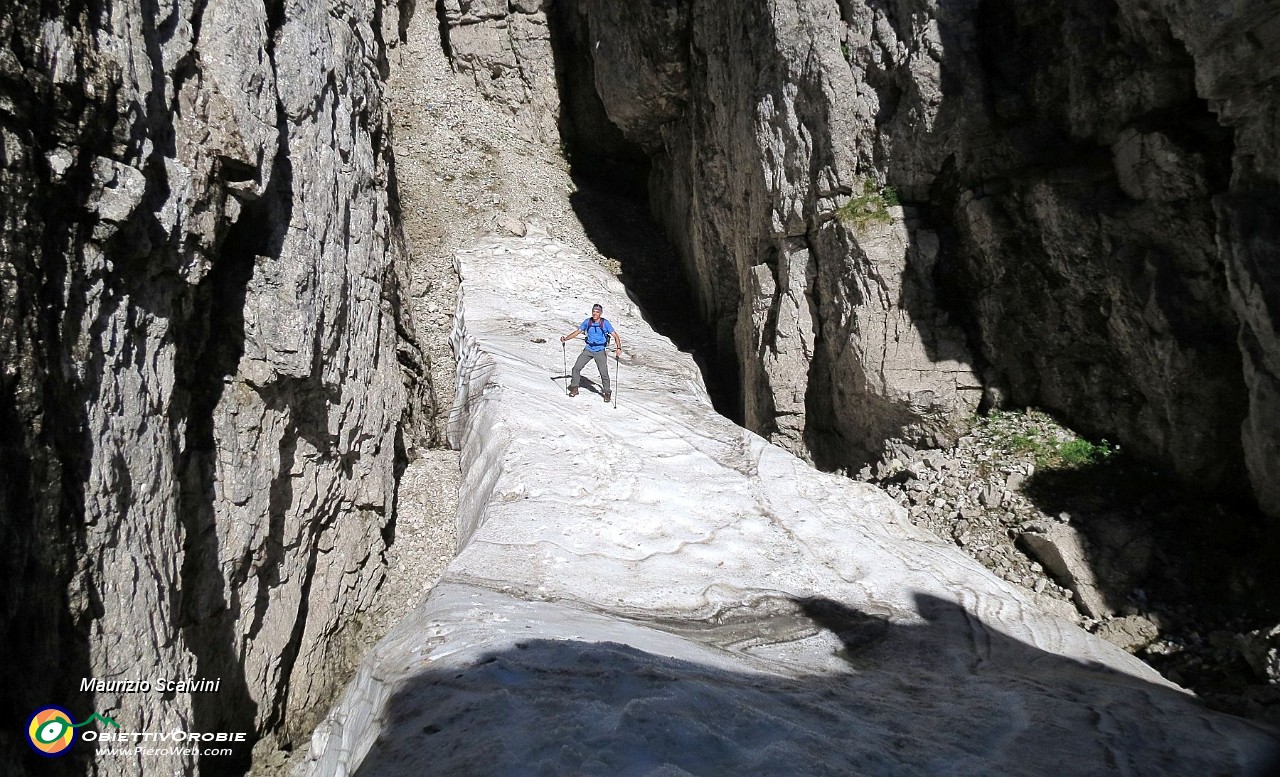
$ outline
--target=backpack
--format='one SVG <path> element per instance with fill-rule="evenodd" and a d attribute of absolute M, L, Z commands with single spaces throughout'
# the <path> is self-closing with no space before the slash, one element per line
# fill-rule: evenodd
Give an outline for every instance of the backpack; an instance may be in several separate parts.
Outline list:
<path fill-rule="evenodd" d="M 588 319 L 584 329 L 586 344 L 590 346 L 605 346 L 608 342 L 608 334 L 605 330 L 604 326 L 607 320 L 602 317 L 598 322 Z"/>

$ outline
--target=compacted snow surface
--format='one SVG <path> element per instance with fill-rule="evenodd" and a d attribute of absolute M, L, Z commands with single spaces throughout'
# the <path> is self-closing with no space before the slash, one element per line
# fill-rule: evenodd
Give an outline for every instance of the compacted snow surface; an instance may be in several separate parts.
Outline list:
<path fill-rule="evenodd" d="M 621 286 L 590 261 L 548 238 L 485 240 L 456 257 L 462 282 L 453 337 L 460 370 L 450 436 L 462 452 L 463 483 L 458 518 L 461 551 L 427 599 L 375 648 L 315 736 L 301 775 L 499 774 L 750 775 L 1271 775 L 1280 741 L 1260 726 L 1207 710 L 1128 653 L 1031 607 L 1026 597 L 953 547 L 908 524 L 904 511 L 872 487 L 821 472 L 715 414 L 691 358 L 651 331 Z M 625 342 L 615 408 L 601 401 L 593 363 L 578 398 L 566 397 L 563 364 L 581 351 L 581 338 L 562 354 L 558 338 L 587 316 L 593 302 L 600 302 Z"/>

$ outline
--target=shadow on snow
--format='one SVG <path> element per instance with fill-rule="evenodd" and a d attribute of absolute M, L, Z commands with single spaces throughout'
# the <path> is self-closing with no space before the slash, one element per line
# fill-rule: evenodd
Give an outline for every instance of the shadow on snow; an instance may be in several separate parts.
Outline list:
<path fill-rule="evenodd" d="M 1280 764 L 1280 742 L 1260 726 L 1224 715 L 1205 725 L 1203 708 L 1188 695 L 1116 671 L 1052 654 L 1000 633 L 952 603 L 921 594 L 916 602 L 927 623 L 904 626 L 823 598 L 792 600 L 815 628 L 838 637 L 837 653 L 850 667 L 847 673 L 798 676 L 740 673 L 654 654 L 621 644 L 534 639 L 488 655 L 468 667 L 422 672 L 392 697 L 383 716 L 385 729 L 356 775 L 374 777 L 404 774 L 785 774 L 789 775 L 922 774 L 1091 775 L 1113 771 L 1130 775 L 1202 775 L 1209 774 L 1272 775 Z M 1237 763 L 1228 743 L 1232 735 L 1252 750 Z"/>

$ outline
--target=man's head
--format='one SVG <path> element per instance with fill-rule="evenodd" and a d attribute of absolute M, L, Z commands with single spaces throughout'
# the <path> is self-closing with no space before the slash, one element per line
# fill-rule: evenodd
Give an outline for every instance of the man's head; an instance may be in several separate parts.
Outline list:
<path fill-rule="evenodd" d="M 597 303 L 592 306 L 591 314 L 593 318 L 597 318 L 601 316 L 603 310 L 601 305 Z"/>

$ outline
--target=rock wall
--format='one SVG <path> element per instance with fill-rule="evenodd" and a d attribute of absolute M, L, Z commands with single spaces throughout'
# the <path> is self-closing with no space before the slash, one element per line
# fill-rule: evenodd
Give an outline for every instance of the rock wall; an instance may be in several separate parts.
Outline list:
<path fill-rule="evenodd" d="M 924 444 L 947 434 L 950 421 L 987 402 L 1042 406 L 1088 433 L 1107 436 L 1211 489 L 1244 485 L 1246 471 L 1265 510 L 1280 514 L 1280 441 L 1273 226 L 1277 173 L 1273 135 L 1275 59 L 1263 53 L 1277 32 L 1264 2 L 1245 2 L 1221 11 L 1183 2 L 1075 0 L 1029 5 L 1008 0 L 898 0 L 652 4 L 633 14 L 601 0 L 576 0 L 566 13 L 565 38 L 589 55 L 602 108 L 626 137 L 652 155 L 651 199 L 702 291 L 702 314 L 719 325 L 722 348 L 737 354 L 748 426 L 829 466 L 858 466 L 889 435 Z M 858 223 L 848 212 L 868 190 L 892 218 L 892 224 Z M 885 183 L 897 191 L 901 210 L 882 196 Z"/>
<path fill-rule="evenodd" d="M 966 100 L 983 106 L 952 150 L 956 160 L 937 177 L 923 179 L 955 228 L 959 273 L 981 352 L 992 367 L 991 382 L 1008 391 L 1014 402 L 1049 407 L 1084 431 L 1118 440 L 1142 456 L 1167 461 L 1182 477 L 1209 487 L 1242 485 L 1240 430 L 1246 398 L 1224 263 L 1217 246 L 1214 202 L 1229 185 L 1233 139 L 1195 91 L 1194 60 L 1160 15 L 1101 1 L 1035 8 L 988 0 L 977 7 L 971 21 L 981 81 L 967 88 Z"/>
<path fill-rule="evenodd" d="M 1280 235 L 1274 216 L 1280 206 L 1280 149 L 1275 130 L 1277 113 L 1276 84 L 1280 77 L 1280 59 L 1275 54 L 1280 35 L 1274 7 L 1257 1 L 1235 4 L 1229 12 L 1210 13 L 1190 2 L 1161 2 L 1155 8 L 1168 15 L 1170 27 L 1194 59 L 1196 92 L 1207 101 L 1219 122 L 1231 129 L 1234 141 L 1229 188 L 1213 200 L 1217 221 L 1218 256 L 1224 261 L 1233 312 L 1239 321 L 1238 340 L 1248 404 L 1240 434 L 1252 488 L 1264 510 L 1280 516 L 1280 377 L 1280 262 L 1277 257 Z"/>
<path fill-rule="evenodd" d="M 954 416 L 976 410 L 982 390 L 959 329 L 939 304 L 934 272 L 940 242 L 915 208 L 892 208 L 894 221 L 855 228 L 836 212 L 852 195 L 884 181 L 875 165 L 876 107 L 842 53 L 843 20 L 835 4 L 787 5 L 756 1 L 725 8 L 658 3 L 648 14 L 620 13 L 608 3 L 580 2 L 565 27 L 577 48 L 591 52 L 595 83 L 608 115 L 630 140 L 652 152 L 651 201 L 701 290 L 701 313 L 716 325 L 722 350 L 738 354 L 746 424 L 791 450 L 833 467 L 861 463 L 890 435 L 928 443 L 945 437 Z"/>
<path fill-rule="evenodd" d="M 423 403 L 422 366 L 404 320 L 398 262 L 402 254 L 383 94 L 386 43 L 398 33 L 398 11 L 375 4 L 263 2 L 60 2 L 6 4 L 0 12 L 0 220 L 0 365 L 0 412 L 6 431 L 0 452 L 0 510 L 5 598 L 0 637 L 11 655 L 3 667 L 5 774 L 38 773 L 20 733 L 32 709 L 58 703 L 80 718 L 96 710 L 131 730 L 240 731 L 289 739 L 309 727 L 350 662 L 345 636 L 378 588 L 383 545 L 393 536 L 394 489 L 405 408 Z M 218 693 L 120 694 L 82 692 L 82 679 L 220 679 Z M 72 756 L 38 767 L 115 774 L 141 773 L 143 760 L 103 757 L 79 742 Z M 190 757 L 146 759 L 147 772 L 193 773 Z M 248 747 L 202 771 L 245 769 Z"/>
<path fill-rule="evenodd" d="M 555 143 L 559 108 L 555 62 L 546 10 L 547 0 L 439 0 L 436 6 L 442 32 L 442 41 L 456 73 L 471 77 L 477 92 L 488 99 L 504 105 L 518 118 L 523 138 L 545 143 Z"/>

